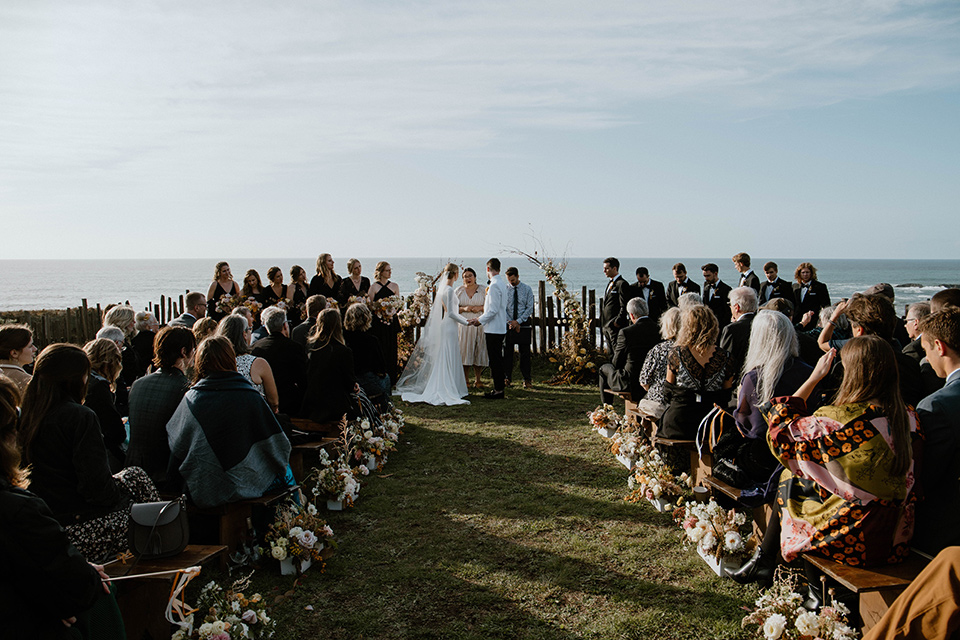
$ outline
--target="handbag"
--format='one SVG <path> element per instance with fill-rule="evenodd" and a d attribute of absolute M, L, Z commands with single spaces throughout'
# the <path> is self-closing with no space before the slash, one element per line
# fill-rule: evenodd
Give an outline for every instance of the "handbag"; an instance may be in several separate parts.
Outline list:
<path fill-rule="evenodd" d="M 130 511 L 129 544 L 130 550 L 140 559 L 150 559 L 174 556 L 182 552 L 187 546 L 189 539 L 189 526 L 184 495 L 169 501 L 133 504 Z"/>

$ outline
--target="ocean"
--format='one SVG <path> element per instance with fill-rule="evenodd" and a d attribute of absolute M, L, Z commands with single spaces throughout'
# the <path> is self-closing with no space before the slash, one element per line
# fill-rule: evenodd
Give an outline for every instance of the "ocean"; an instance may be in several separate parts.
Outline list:
<path fill-rule="evenodd" d="M 176 297 L 188 290 L 206 291 L 212 279 L 216 258 L 206 259 L 63 260 L 0 260 L 0 311 L 77 307 L 85 297 L 91 306 L 128 301 L 137 309 L 145 309 L 149 301 L 158 302 L 161 295 Z M 812 261 L 818 271 L 818 278 L 828 286 L 832 300 L 847 297 L 876 283 L 887 282 L 895 286 L 897 309 L 902 313 L 906 305 L 927 299 L 945 286 L 960 286 L 960 260 L 823 259 Z M 713 258 L 659 259 L 621 258 L 621 275 L 632 282 L 637 266 L 646 266 L 654 279 L 667 283 L 672 277 L 671 268 L 676 261 L 684 262 L 692 279 L 702 284 L 700 266 L 708 262 L 719 264 L 721 280 L 735 286 L 739 277 L 729 258 Z M 475 268 L 483 283 L 486 258 L 387 258 L 393 269 L 393 280 L 399 284 L 402 293 L 409 294 L 415 289 L 414 275 L 419 271 L 436 275 L 448 261 Z M 571 258 L 564 276 L 571 291 L 586 286 L 601 295 L 607 283 L 602 271 L 602 258 Z M 302 265 L 312 277 L 315 270 L 315 258 L 228 258 L 237 281 L 242 282 L 243 273 L 250 268 L 257 269 L 264 281 L 267 269 L 275 265 L 284 269 L 285 282 L 289 282 L 289 268 L 295 264 Z M 533 286 L 542 278 L 537 267 L 520 255 L 498 255 L 504 267 L 517 266 L 522 280 Z M 790 281 L 799 259 L 774 258 L 780 267 L 780 276 Z M 378 258 L 360 258 L 364 275 L 371 277 Z M 346 270 L 346 257 L 335 257 L 337 272 L 343 275 Z M 753 266 L 763 280 L 762 265 L 768 258 L 755 258 Z"/>

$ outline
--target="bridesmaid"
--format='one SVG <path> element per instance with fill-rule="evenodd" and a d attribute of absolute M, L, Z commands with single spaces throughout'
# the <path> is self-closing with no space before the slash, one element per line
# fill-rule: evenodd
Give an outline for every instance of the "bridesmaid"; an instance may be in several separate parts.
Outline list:
<path fill-rule="evenodd" d="M 288 308 L 287 318 L 290 325 L 291 330 L 302 322 L 304 318 L 306 305 L 306 301 L 309 296 L 309 287 L 307 283 L 307 275 L 305 270 L 299 265 L 295 265 L 290 269 L 291 283 L 290 287 L 292 291 L 291 304 Z"/>
<path fill-rule="evenodd" d="M 482 369 L 490 364 L 486 347 L 483 326 L 473 326 L 467 325 L 459 327 L 459 336 L 460 348 L 465 377 L 469 384 L 469 373 L 471 366 L 474 372 L 474 388 L 479 388 L 483 386 L 480 378 Z M 458 301 L 460 314 L 469 320 L 481 316 L 484 307 L 485 293 L 478 285 L 475 271 L 468 267 L 463 270 L 463 284 L 454 291 Z"/>
<path fill-rule="evenodd" d="M 375 313 L 371 327 L 370 332 L 378 338 L 392 385 L 395 385 L 398 378 L 398 336 L 400 332 L 399 321 L 395 314 L 390 314 L 389 318 L 383 318 L 379 313 Z M 382 261 L 377 263 L 374 273 L 375 280 L 368 291 L 368 297 L 373 302 L 393 296 L 399 296 L 399 285 L 390 281 L 392 269 L 388 262 Z"/>
<path fill-rule="evenodd" d="M 338 299 L 342 312 L 345 313 L 346 309 L 349 305 L 349 297 L 367 297 L 370 287 L 370 283 L 369 279 L 361 275 L 362 266 L 359 260 L 352 258 L 347 263 L 349 276 L 341 281 Z"/>
<path fill-rule="evenodd" d="M 261 304 L 261 310 L 265 304 L 265 291 L 259 273 L 254 269 L 249 269 L 244 276 L 244 285 L 240 295 L 244 301 L 251 298 Z M 258 312 L 253 315 L 253 329 L 260 328 L 260 314 Z"/>
<path fill-rule="evenodd" d="M 208 307 L 207 316 L 218 322 L 227 314 L 222 312 L 217 312 L 217 304 L 221 297 L 225 295 L 235 296 L 239 294 L 240 288 L 236 281 L 233 280 L 231 270 L 229 264 L 224 261 L 216 263 L 214 279 L 207 292 Z"/>
<path fill-rule="evenodd" d="M 311 280 L 308 292 L 308 296 L 319 295 L 323 295 L 329 300 L 337 300 L 338 298 L 342 279 L 334 270 L 334 261 L 330 253 L 321 253 L 317 259 L 316 274 Z"/>
<path fill-rule="evenodd" d="M 288 305 L 290 305 L 292 292 L 288 286 L 283 284 L 283 272 L 279 267 L 273 266 L 267 271 L 267 276 L 270 283 L 263 291 L 263 301 L 264 307 L 273 306 L 282 301 Z"/>

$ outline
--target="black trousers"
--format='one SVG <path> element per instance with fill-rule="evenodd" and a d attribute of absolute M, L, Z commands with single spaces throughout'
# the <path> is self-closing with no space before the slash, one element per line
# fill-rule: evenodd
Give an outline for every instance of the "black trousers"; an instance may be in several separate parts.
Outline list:
<path fill-rule="evenodd" d="M 521 327 L 520 332 L 508 330 L 505 338 L 504 359 L 505 377 L 509 379 L 512 377 L 514 358 L 514 346 L 516 345 L 519 349 L 519 366 L 521 374 L 525 382 L 531 382 L 532 378 L 531 369 L 531 353 L 532 327 Z"/>
<path fill-rule="evenodd" d="M 497 334 L 485 333 L 485 341 L 488 354 L 489 364 L 494 385 L 495 391 L 502 392 L 505 387 L 504 356 L 503 355 L 505 334 Z"/>

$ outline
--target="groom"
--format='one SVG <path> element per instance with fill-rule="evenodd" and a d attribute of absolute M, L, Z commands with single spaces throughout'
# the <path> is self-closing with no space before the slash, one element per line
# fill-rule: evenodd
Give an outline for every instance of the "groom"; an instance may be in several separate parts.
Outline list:
<path fill-rule="evenodd" d="M 480 317 L 470 320 L 469 324 L 476 326 L 483 325 L 492 378 L 494 383 L 494 390 L 483 395 L 487 399 L 504 399 L 505 375 L 503 356 L 504 344 L 507 328 L 507 306 L 506 283 L 500 275 L 501 262 L 496 258 L 491 258 L 487 263 L 486 271 L 490 282 L 484 304 L 484 312 Z"/>

